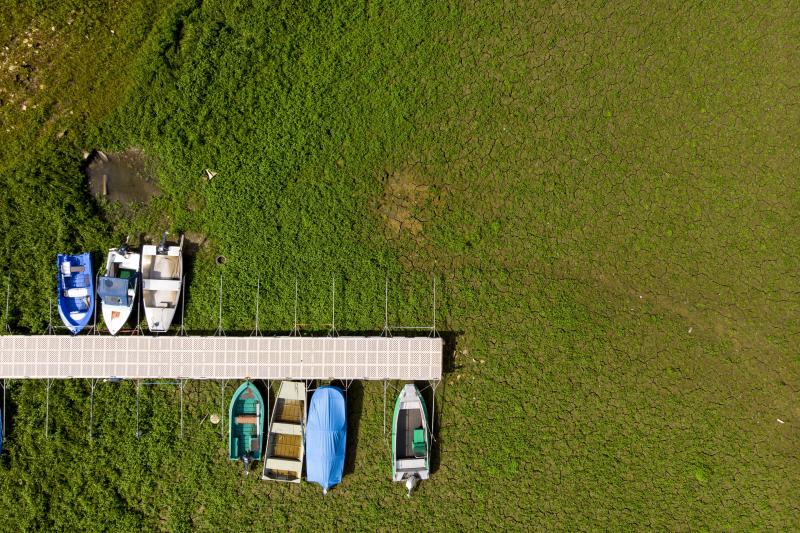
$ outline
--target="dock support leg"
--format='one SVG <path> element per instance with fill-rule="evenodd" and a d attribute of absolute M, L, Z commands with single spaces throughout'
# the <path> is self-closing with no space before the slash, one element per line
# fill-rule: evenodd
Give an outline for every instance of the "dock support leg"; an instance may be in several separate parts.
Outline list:
<path fill-rule="evenodd" d="M 140 420 L 140 400 L 141 380 L 137 380 L 136 383 L 136 431 L 135 435 L 138 440 L 141 436 L 140 425 L 139 426 Z"/>
<path fill-rule="evenodd" d="M 184 436 L 184 387 L 187 380 L 179 380 L 180 396 L 180 439 L 183 440 Z"/>
<path fill-rule="evenodd" d="M 93 406 L 95 389 L 98 382 L 98 379 L 90 379 L 90 409 L 89 432 L 89 441 L 93 440 Z"/>
<path fill-rule="evenodd" d="M 220 385 L 221 385 L 221 425 L 220 429 L 221 437 L 224 441 L 225 433 L 225 394 L 224 392 L 227 381 L 223 380 Z"/>
<path fill-rule="evenodd" d="M 45 436 L 46 440 L 49 439 L 49 406 L 50 388 L 52 387 L 53 379 L 47 379 L 45 383 L 46 393 L 46 407 L 45 430 Z"/>

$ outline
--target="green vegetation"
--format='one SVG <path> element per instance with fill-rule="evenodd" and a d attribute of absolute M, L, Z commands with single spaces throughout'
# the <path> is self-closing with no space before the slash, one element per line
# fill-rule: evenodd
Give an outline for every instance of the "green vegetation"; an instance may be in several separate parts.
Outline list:
<path fill-rule="evenodd" d="M 351 391 L 354 469 L 326 499 L 315 487 L 266 484 L 226 461 L 225 443 L 204 417 L 219 410 L 219 384 L 191 383 L 186 387 L 186 439 L 177 441 L 178 395 L 174 387 L 146 387 L 140 400 L 143 438 L 135 439 L 135 389 L 132 383 L 98 385 L 93 440 L 88 440 L 88 383 L 57 382 L 50 391 L 49 440 L 44 440 L 44 383 L 12 382 L 13 426 L 0 465 L 0 529 L 235 530 L 287 526 L 299 529 L 492 528 L 525 529 L 795 529 L 800 366 L 795 349 L 800 238 L 798 170 L 800 13 L 792 3 L 665 6 L 633 3 L 575 7 L 534 3 L 512 8 L 496 3 L 357 3 L 153 2 L 6 2 L 0 61 L 0 252 L 13 284 L 10 324 L 17 331 L 44 331 L 56 251 L 102 250 L 130 233 L 187 232 L 200 245 L 190 268 L 187 326 L 197 332 L 216 328 L 216 289 L 224 271 L 226 330 L 251 330 L 256 282 L 262 280 L 261 327 L 276 332 L 290 329 L 295 275 L 300 281 L 300 318 L 307 332 L 329 328 L 331 277 L 337 278 L 337 327 L 344 331 L 376 330 L 383 324 L 383 282 L 389 277 L 391 323 L 429 323 L 431 276 L 438 276 L 440 329 L 456 334 L 454 361 L 437 395 L 440 466 L 409 501 L 390 479 L 389 452 L 383 437 L 381 384 L 365 384 Z M 118 150 L 138 146 L 154 160 L 163 196 L 129 214 L 92 201 L 82 170 L 84 149 Z M 210 181 L 203 178 L 206 167 L 219 173 Z"/>

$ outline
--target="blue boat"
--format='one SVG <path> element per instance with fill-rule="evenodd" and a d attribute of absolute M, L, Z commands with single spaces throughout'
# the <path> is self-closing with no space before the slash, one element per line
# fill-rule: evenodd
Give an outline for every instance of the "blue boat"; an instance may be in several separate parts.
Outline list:
<path fill-rule="evenodd" d="M 346 403 L 342 390 L 332 386 L 320 387 L 313 395 L 310 404 L 306 433 L 306 446 L 307 480 L 321 485 L 323 489 L 323 494 L 327 494 L 328 490 L 341 482 L 345 460 L 347 429 Z"/>
<path fill-rule="evenodd" d="M 57 260 L 59 292 L 58 305 L 59 313 L 63 322 L 72 334 L 78 334 L 88 323 L 93 315 L 95 301 L 94 280 L 90 254 L 85 253 L 77 255 L 58 254 Z"/>

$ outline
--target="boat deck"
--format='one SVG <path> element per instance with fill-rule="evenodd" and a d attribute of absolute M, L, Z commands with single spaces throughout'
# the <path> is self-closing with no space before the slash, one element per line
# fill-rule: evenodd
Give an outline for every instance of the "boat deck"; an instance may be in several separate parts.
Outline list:
<path fill-rule="evenodd" d="M 275 421 L 280 422 L 299 424 L 303 422 L 303 414 L 304 402 L 297 400 L 291 400 L 280 398 L 277 401 L 275 408 Z"/>
<path fill-rule="evenodd" d="M 270 433 L 270 448 L 267 454 L 268 457 L 275 457 L 285 459 L 289 459 L 298 460 L 302 444 L 302 435 L 292 435 L 277 433 Z"/>
<path fill-rule="evenodd" d="M 396 455 L 398 459 L 416 458 L 413 447 L 413 437 L 414 429 L 423 427 L 421 412 L 417 409 L 412 409 L 408 410 L 404 409 L 398 413 L 398 422 L 396 444 Z"/>

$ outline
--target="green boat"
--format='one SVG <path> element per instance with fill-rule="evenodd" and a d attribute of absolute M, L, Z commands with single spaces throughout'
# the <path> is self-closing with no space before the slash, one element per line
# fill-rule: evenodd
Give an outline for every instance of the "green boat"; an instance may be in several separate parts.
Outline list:
<path fill-rule="evenodd" d="M 229 460 L 243 460 L 246 466 L 252 461 L 260 460 L 262 455 L 264 410 L 264 404 L 261 394 L 253 383 L 245 382 L 236 389 L 230 405 L 229 414 L 230 429 L 229 434 Z"/>
<path fill-rule="evenodd" d="M 428 479 L 429 475 L 430 446 L 428 417 L 425 402 L 418 388 L 412 384 L 406 384 L 402 390 L 396 401 L 393 418 L 392 441 L 392 451 L 393 481 L 406 483 L 409 497 L 413 489 L 419 481 Z"/>

